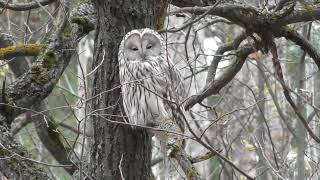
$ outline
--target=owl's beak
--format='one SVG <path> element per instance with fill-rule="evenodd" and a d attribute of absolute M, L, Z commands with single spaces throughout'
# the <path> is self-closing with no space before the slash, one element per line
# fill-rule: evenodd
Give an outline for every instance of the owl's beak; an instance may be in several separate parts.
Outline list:
<path fill-rule="evenodd" d="M 140 56 L 143 61 L 144 61 L 146 57 L 144 53 L 142 53 L 144 52 L 140 53 Z"/>

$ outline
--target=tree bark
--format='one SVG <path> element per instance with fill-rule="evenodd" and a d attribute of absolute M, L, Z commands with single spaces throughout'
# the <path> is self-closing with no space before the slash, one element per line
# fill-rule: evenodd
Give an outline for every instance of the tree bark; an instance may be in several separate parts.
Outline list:
<path fill-rule="evenodd" d="M 17 179 L 21 180 L 26 179 L 39 179 L 44 180 L 49 178 L 43 170 L 36 166 L 34 162 L 29 159 L 24 157 L 29 157 L 28 154 L 24 148 L 16 142 L 15 142 L 13 137 L 11 135 L 10 131 L 7 126 L 3 124 L 4 120 L 0 120 L 0 172 L 8 179 Z"/>
<path fill-rule="evenodd" d="M 257 116 L 257 123 L 258 125 L 256 133 L 257 138 L 260 144 L 258 149 L 257 150 L 257 154 L 259 157 L 257 173 L 260 177 L 259 179 L 263 180 L 267 180 L 268 178 L 268 170 L 266 164 L 266 159 L 265 159 L 263 154 L 265 150 L 265 142 L 264 138 L 265 134 L 265 129 L 264 125 L 265 123 L 264 119 L 265 109 L 265 95 L 264 91 L 265 85 L 263 77 L 261 73 L 263 72 L 258 72 L 258 90 L 259 88 L 258 100 L 263 100 L 256 105 L 258 105 Z M 258 61 L 257 64 L 259 68 L 263 68 L 263 64 L 262 63 Z"/>
<path fill-rule="evenodd" d="M 101 66 L 96 72 L 94 77 L 92 94 L 94 98 L 91 103 L 91 108 L 96 112 L 90 112 L 93 124 L 94 132 L 93 143 L 90 152 L 90 161 L 88 165 L 88 175 L 95 179 L 128 179 L 149 179 L 151 176 L 151 136 L 145 129 L 133 129 L 129 126 L 124 126 L 108 121 L 123 121 L 122 103 L 119 85 L 119 78 L 117 53 L 120 42 L 125 33 L 133 29 L 148 27 L 155 28 L 160 24 L 163 19 L 163 13 L 167 5 L 167 1 L 155 1 L 139 0 L 135 1 L 119 0 L 95 0 L 94 5 L 97 11 L 98 20 L 95 41 L 95 46 L 93 64 L 93 69 L 97 66 L 104 60 Z"/>
<path fill-rule="evenodd" d="M 301 123 L 297 122 L 296 126 L 297 130 L 297 137 L 298 135 L 297 142 L 297 159 L 296 163 L 297 173 L 296 179 L 298 180 L 302 179 L 306 179 L 305 154 L 306 149 L 307 145 L 306 140 L 307 135 L 305 129 Z M 306 87 L 306 82 L 305 84 L 306 78 L 306 65 L 305 60 L 306 52 L 304 51 L 300 60 L 299 65 L 299 71 L 298 81 L 299 79 L 298 86 L 299 90 L 304 90 Z M 297 99 L 297 104 L 299 109 L 302 114 L 306 117 L 307 110 L 303 101 L 304 100 L 299 97 Z M 308 29 L 308 25 L 303 26 L 303 34 L 306 38 L 307 37 Z"/>

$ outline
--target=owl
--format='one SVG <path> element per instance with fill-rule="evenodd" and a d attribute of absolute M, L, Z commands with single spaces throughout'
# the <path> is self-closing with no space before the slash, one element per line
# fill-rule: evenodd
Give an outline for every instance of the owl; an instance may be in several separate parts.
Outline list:
<path fill-rule="evenodd" d="M 184 124 L 182 118 L 182 113 L 180 104 L 185 96 L 185 88 L 180 73 L 171 61 L 167 54 L 166 43 L 162 36 L 152 29 L 144 28 L 146 29 L 135 29 L 125 35 L 120 45 L 118 57 L 119 65 L 120 79 L 124 110 L 128 119 L 129 123 L 135 125 L 153 127 L 175 132 L 184 133 Z M 156 137 L 165 144 L 169 137 L 172 137 L 168 133 L 162 132 L 156 132 Z"/>

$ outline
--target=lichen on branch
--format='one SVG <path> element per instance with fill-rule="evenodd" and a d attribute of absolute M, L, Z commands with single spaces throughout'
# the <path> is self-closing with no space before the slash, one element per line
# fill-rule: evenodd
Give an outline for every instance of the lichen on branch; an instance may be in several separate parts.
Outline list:
<path fill-rule="evenodd" d="M 42 51 L 45 46 L 46 45 L 40 44 L 19 44 L 15 46 L 4 47 L 6 48 L 0 48 L 0 60 L 3 60 L 12 58 L 22 56 L 36 56 Z"/>

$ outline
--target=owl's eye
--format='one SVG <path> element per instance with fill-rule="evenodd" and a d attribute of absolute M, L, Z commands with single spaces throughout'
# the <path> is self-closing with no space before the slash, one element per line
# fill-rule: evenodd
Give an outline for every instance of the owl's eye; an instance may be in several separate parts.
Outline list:
<path fill-rule="evenodd" d="M 146 48 L 149 49 L 153 48 L 152 47 L 151 43 L 150 45 L 149 43 Z"/>
<path fill-rule="evenodd" d="M 139 48 L 135 47 L 130 48 L 134 51 L 138 51 L 138 49 Z"/>

